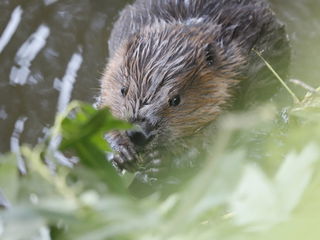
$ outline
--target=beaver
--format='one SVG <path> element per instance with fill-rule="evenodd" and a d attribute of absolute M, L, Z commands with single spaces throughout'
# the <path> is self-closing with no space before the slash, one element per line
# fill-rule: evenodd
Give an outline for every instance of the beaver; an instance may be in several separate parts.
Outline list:
<path fill-rule="evenodd" d="M 285 77 L 290 57 L 290 49 L 284 25 L 276 18 L 268 3 L 263 0 L 138 0 L 126 6 L 115 23 L 109 41 L 109 59 L 101 81 L 101 89 L 99 107 L 108 107 L 114 116 L 128 121 L 136 126 L 134 130 L 126 131 L 114 131 L 105 135 L 107 140 L 116 153 L 112 159 L 113 163 L 120 169 L 124 169 L 135 172 L 143 169 L 152 173 L 160 171 L 161 162 L 174 163 L 171 156 L 198 155 L 189 153 L 192 145 L 197 146 L 195 152 L 202 152 L 201 148 L 208 139 L 208 131 L 222 113 L 230 109 L 245 108 L 252 104 L 270 98 L 279 86 L 276 80 L 256 53 L 260 52 L 267 61 L 271 63 L 280 75 Z"/>

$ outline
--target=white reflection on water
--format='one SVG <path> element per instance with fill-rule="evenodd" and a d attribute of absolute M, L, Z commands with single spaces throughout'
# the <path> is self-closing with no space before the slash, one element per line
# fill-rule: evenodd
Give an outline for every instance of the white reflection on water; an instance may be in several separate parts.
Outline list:
<path fill-rule="evenodd" d="M 21 155 L 20 148 L 20 138 L 22 131 L 23 133 L 25 123 L 27 119 L 27 117 L 21 117 L 16 121 L 14 130 L 11 137 L 10 144 L 11 152 L 16 154 L 16 156 L 18 160 L 18 167 L 20 171 L 22 174 L 26 174 L 26 167 L 23 159 Z"/>
<path fill-rule="evenodd" d="M 61 81 L 60 79 L 54 79 L 53 87 L 61 92 L 58 99 L 57 108 L 57 112 L 61 112 L 65 110 L 71 98 L 72 91 L 75 83 L 78 71 L 80 68 L 83 61 L 82 53 L 81 47 L 79 52 L 73 54 L 69 62 L 64 76 Z M 58 161 L 60 163 L 68 167 L 72 167 L 74 163 L 78 162 L 78 159 L 75 157 L 68 158 L 64 156 L 62 152 L 56 151 L 61 141 L 61 137 L 59 134 L 58 136 L 52 137 L 50 143 L 50 147 L 49 149 Z"/>
<path fill-rule="evenodd" d="M 44 0 L 44 4 L 46 5 L 50 5 L 58 1 L 59 0 Z"/>
<path fill-rule="evenodd" d="M 25 85 L 29 76 L 30 72 L 29 68 L 32 62 L 41 50 L 46 44 L 46 40 L 50 34 L 50 30 L 47 26 L 42 24 L 38 28 L 35 33 L 32 34 L 23 44 L 19 49 L 15 57 L 15 61 L 18 66 L 14 66 L 11 68 L 10 79 L 10 84 L 15 85 Z"/>
<path fill-rule="evenodd" d="M 19 6 L 15 8 L 11 15 L 11 17 L 3 33 L 0 38 L 0 55 L 1 53 L 9 42 L 16 31 L 21 21 L 21 18 L 23 11 L 20 6 Z"/>
<path fill-rule="evenodd" d="M 63 81 L 59 83 L 57 79 L 56 79 L 54 83 L 54 87 L 59 90 L 60 90 L 60 93 L 57 106 L 58 112 L 62 112 L 66 107 L 70 101 L 71 95 L 75 81 L 76 81 L 77 73 L 83 61 L 83 57 L 82 57 L 81 53 L 74 53 L 69 62 L 67 68 L 66 72 L 62 80 Z"/>
<path fill-rule="evenodd" d="M 4 120 L 7 119 L 8 115 L 6 111 L 4 106 L 0 107 L 0 119 Z"/>

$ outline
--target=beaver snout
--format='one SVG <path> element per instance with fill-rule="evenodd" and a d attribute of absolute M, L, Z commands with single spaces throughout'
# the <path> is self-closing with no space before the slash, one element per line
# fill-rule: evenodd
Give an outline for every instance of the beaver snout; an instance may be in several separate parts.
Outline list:
<path fill-rule="evenodd" d="M 144 147 L 154 138 L 156 125 L 152 124 L 151 123 L 149 119 L 145 117 L 140 117 L 142 118 L 130 118 L 129 121 L 131 123 L 135 126 L 134 129 L 126 131 L 127 135 L 133 144 L 137 147 Z"/>
<path fill-rule="evenodd" d="M 143 147 L 145 146 L 151 141 L 153 137 L 149 135 L 147 135 L 141 130 L 131 130 L 126 132 L 129 138 L 134 145 L 139 147 Z"/>

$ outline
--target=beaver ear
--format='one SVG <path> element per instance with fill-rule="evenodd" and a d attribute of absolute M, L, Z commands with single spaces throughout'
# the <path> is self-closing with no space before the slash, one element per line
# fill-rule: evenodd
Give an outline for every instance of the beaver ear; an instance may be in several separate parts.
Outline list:
<path fill-rule="evenodd" d="M 212 66 L 215 62 L 215 56 L 213 47 L 214 46 L 210 43 L 206 45 L 205 50 L 205 58 L 208 66 Z"/>

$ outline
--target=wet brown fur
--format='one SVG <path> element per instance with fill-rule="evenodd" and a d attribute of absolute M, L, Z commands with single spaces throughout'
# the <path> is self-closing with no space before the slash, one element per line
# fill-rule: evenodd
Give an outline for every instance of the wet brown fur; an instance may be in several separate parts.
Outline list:
<path fill-rule="evenodd" d="M 110 51 L 111 57 L 101 81 L 101 99 L 99 103 L 100 107 L 109 107 L 115 116 L 133 123 L 139 125 L 146 134 L 155 136 L 153 140 L 145 149 L 151 150 L 163 146 L 167 147 L 174 142 L 182 142 L 183 138 L 201 134 L 201 130 L 213 122 L 221 113 L 234 104 L 241 92 L 245 93 L 250 92 L 254 89 L 252 82 L 257 81 L 256 86 L 265 86 L 272 85 L 267 77 L 262 81 L 258 81 L 257 75 L 264 75 L 265 69 L 252 50 L 267 51 L 264 56 L 271 61 L 284 52 L 288 52 L 287 42 L 282 26 L 276 22 L 272 13 L 267 6 L 264 1 L 255 0 L 237 1 L 197 0 L 188 2 L 190 8 L 186 8 L 187 1 L 179 0 L 139 0 L 133 5 L 126 8 L 122 13 L 120 19 L 116 24 L 110 42 Z M 122 133 L 120 143 L 112 144 L 119 138 L 119 133 L 110 133 L 109 141 L 115 149 L 121 152 L 120 148 L 124 148 L 124 155 L 131 157 L 136 154 L 127 153 L 137 150 Z M 170 106 L 168 101 L 177 95 L 181 96 L 181 103 L 177 106 Z M 217 8 L 212 10 L 211 17 L 196 13 L 196 9 L 203 9 L 203 14 L 207 11 L 206 7 Z M 284 55 L 281 66 L 286 65 L 288 57 Z M 121 93 L 122 88 L 128 89 L 125 97 Z M 124 30 L 118 30 L 121 26 Z"/>
<path fill-rule="evenodd" d="M 159 23 L 147 28 L 135 36 L 116 52 L 115 57 L 110 61 L 102 81 L 102 102 L 110 108 L 115 116 L 132 122 L 139 121 L 143 116 L 147 116 L 153 126 L 166 125 L 158 129 L 159 134 L 167 132 L 164 140 L 192 135 L 217 117 L 231 101 L 233 89 L 239 80 L 238 71 L 245 62 L 240 53 L 231 48 L 233 52 L 228 54 L 228 60 L 224 49 L 216 48 L 214 66 L 207 65 L 205 52 L 207 46 L 214 41 L 214 37 L 205 30 L 199 32 L 199 27 L 185 27 L 178 24 L 168 26 L 164 23 Z M 170 107 L 168 102 L 175 94 L 181 94 L 182 103 L 176 107 Z M 128 87 L 128 92 L 125 98 L 119 94 L 122 87 Z M 220 29 L 216 26 L 202 26 L 203 29 L 212 28 Z M 171 56 L 179 56 L 179 59 Z M 228 69 L 224 65 L 228 63 Z"/>

